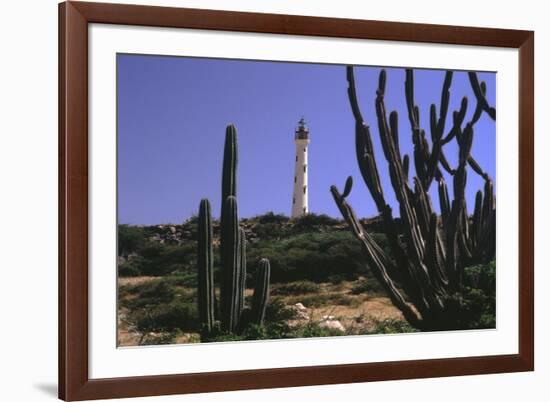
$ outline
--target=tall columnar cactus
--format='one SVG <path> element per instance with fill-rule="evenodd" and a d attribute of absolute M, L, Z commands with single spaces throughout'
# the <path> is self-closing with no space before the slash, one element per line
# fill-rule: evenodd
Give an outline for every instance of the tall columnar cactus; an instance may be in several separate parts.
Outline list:
<path fill-rule="evenodd" d="M 228 196 L 225 201 L 223 212 L 223 225 L 221 228 L 222 257 L 221 308 L 221 316 L 222 328 L 231 332 L 235 330 L 239 319 L 239 310 L 241 303 L 240 298 L 241 294 L 240 289 L 241 268 L 240 247 L 240 236 L 238 223 L 237 204 L 237 199 L 233 196 Z"/>
<path fill-rule="evenodd" d="M 237 189 L 236 180 L 237 165 L 238 161 L 237 132 L 234 125 L 227 125 L 226 130 L 222 174 L 222 199 L 220 219 L 221 229 L 221 237 L 220 246 L 222 270 L 221 295 L 221 316 L 222 326 L 225 330 L 234 331 L 238 323 L 241 303 L 240 298 L 240 268 L 241 264 L 240 255 L 240 238 L 238 222 L 236 193 Z"/>
<path fill-rule="evenodd" d="M 222 174 L 222 188 L 221 211 L 220 220 L 221 218 L 221 225 L 223 225 L 225 202 L 228 196 L 237 196 L 237 172 L 238 156 L 237 135 L 237 131 L 235 126 L 231 124 L 226 127 L 226 128 Z"/>
<path fill-rule="evenodd" d="M 390 258 L 363 227 L 345 198 L 351 193 L 353 182 L 349 177 L 342 195 L 334 185 L 330 190 L 340 211 L 364 250 L 366 261 L 381 284 L 385 287 L 393 302 L 402 312 L 411 325 L 424 330 L 452 329 L 457 326 L 455 315 L 448 312 L 454 303 L 453 296 L 462 287 L 462 273 L 465 266 L 473 262 L 486 262 L 495 257 L 495 205 L 492 181 L 470 154 L 475 125 L 484 111 L 494 121 L 497 112 L 487 103 L 485 82 L 479 83 L 476 73 L 468 73 L 477 104 L 471 120 L 464 124 L 469 99 L 463 98 L 459 110 L 453 112 L 451 129 L 445 135 L 445 123 L 448 110 L 453 72 L 446 72 L 443 84 L 439 112 L 433 103 L 430 109 L 430 125 L 431 147 L 420 124 L 420 111 L 414 100 L 413 69 L 406 69 L 405 95 L 413 145 L 413 157 L 416 174 L 411 187 L 409 180 L 409 156 L 400 154 L 397 111 L 391 111 L 388 118 L 384 99 L 387 73 L 380 71 L 375 107 L 381 144 L 388 166 L 391 182 L 399 207 L 401 225 L 398 225 L 384 196 L 369 127 L 364 121 L 357 100 L 353 67 L 347 67 L 348 95 L 355 122 L 356 155 L 360 172 L 383 220 L 385 233 L 392 254 Z M 484 194 L 478 192 L 472 221 L 468 216 L 465 195 L 468 166 L 485 180 Z M 458 143 L 459 152 L 458 165 L 452 169 L 442 148 L 454 139 Z M 428 190 L 435 179 L 438 184 L 441 218 L 433 210 Z M 441 167 L 453 177 L 454 200 L 450 201 Z"/>
<path fill-rule="evenodd" d="M 220 253 L 221 257 L 219 318 L 223 330 L 230 332 L 235 332 L 245 327 L 243 310 L 245 309 L 244 298 L 246 283 L 246 240 L 244 230 L 239 227 L 236 191 L 237 147 L 237 135 L 236 128 L 230 124 L 226 129 L 223 163 L 222 180 L 222 199 L 220 221 Z M 201 321 L 207 329 L 211 328 L 214 317 L 214 306 L 215 300 L 213 282 L 207 275 L 203 278 L 201 273 L 212 272 L 212 266 L 205 267 L 213 262 L 212 253 L 212 240 L 210 216 L 210 207 L 207 200 L 203 200 L 200 207 L 199 216 L 198 258 L 199 280 L 199 306 Z M 267 282 L 269 282 L 269 261 L 265 260 L 267 264 Z M 259 275 L 265 276 L 265 268 L 261 268 Z M 210 236 L 206 235 L 208 225 L 210 225 Z M 267 295 L 263 295 L 264 303 L 267 303 Z M 259 323 L 263 322 L 263 312 Z M 268 285 L 264 292 L 268 293 Z"/>
<path fill-rule="evenodd" d="M 198 251 L 197 255 L 198 275 L 198 296 L 199 318 L 205 329 L 210 331 L 214 322 L 214 305 L 215 301 L 214 288 L 213 265 L 214 259 L 212 241 L 212 227 L 210 203 L 207 199 L 203 199 L 200 203 L 198 221 Z"/>
<path fill-rule="evenodd" d="M 268 259 L 264 258 L 260 260 L 257 274 L 252 303 L 251 322 L 258 325 L 262 325 L 265 317 L 266 309 L 269 297 L 270 271 L 270 264 Z"/>

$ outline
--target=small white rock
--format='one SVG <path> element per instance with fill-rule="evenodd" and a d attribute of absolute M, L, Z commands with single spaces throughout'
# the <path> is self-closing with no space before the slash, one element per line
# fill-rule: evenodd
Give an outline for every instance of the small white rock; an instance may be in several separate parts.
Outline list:
<path fill-rule="evenodd" d="M 337 320 L 325 320 L 318 325 L 322 328 L 332 329 L 337 330 L 345 333 L 345 329 L 343 325 Z"/>

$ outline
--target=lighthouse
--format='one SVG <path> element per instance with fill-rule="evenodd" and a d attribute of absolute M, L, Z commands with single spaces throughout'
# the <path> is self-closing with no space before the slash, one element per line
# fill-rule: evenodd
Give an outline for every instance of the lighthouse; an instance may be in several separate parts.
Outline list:
<path fill-rule="evenodd" d="M 291 218 L 295 218 L 308 214 L 308 145 L 310 141 L 308 128 L 307 128 L 303 117 L 302 116 L 295 131 L 295 139 L 296 151 L 294 177 L 292 207 Z"/>

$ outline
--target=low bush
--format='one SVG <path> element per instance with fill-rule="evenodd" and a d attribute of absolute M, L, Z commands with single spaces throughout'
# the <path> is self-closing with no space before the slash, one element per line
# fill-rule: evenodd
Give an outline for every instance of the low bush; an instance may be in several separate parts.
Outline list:
<path fill-rule="evenodd" d="M 341 336 L 345 334 L 338 329 L 334 329 L 322 327 L 316 322 L 309 322 L 305 324 L 297 327 L 293 330 L 293 338 L 307 338 L 318 337 L 337 336 Z"/>
<path fill-rule="evenodd" d="M 317 233 L 304 233 L 285 238 L 278 241 L 266 241 L 262 240 L 250 246 L 247 251 L 249 266 L 254 270 L 260 259 L 264 257 L 269 259 L 271 263 L 271 279 L 273 283 L 281 282 L 285 283 L 306 280 L 317 282 L 327 282 L 329 277 L 333 280 L 338 276 L 341 280 L 354 279 L 360 273 L 364 273 L 366 269 L 362 259 L 362 253 L 359 245 L 348 231 L 332 231 Z"/>
<path fill-rule="evenodd" d="M 291 283 L 282 284 L 276 287 L 271 290 L 271 294 L 276 295 L 292 295 L 317 292 L 320 290 L 320 285 L 314 282 L 305 280 L 304 281 L 290 282 Z"/>
<path fill-rule="evenodd" d="M 370 296 L 372 294 L 379 294 L 384 292 L 382 287 L 376 279 L 372 278 L 362 278 L 354 284 L 350 292 L 351 294 L 356 295 L 365 294 Z"/>
<path fill-rule="evenodd" d="M 341 222 L 341 220 L 336 219 L 324 214 L 307 213 L 307 214 L 295 219 L 295 225 L 300 228 L 311 228 L 317 226 L 331 226 Z"/>
<path fill-rule="evenodd" d="M 268 213 L 258 216 L 253 219 L 256 219 L 261 224 L 273 223 L 280 224 L 288 221 L 289 219 L 288 217 L 282 214 L 276 214 L 272 212 L 268 212 Z"/>
<path fill-rule="evenodd" d="M 134 277 L 141 276 L 144 274 L 141 272 L 139 260 L 137 261 L 131 260 L 129 261 L 119 262 L 118 267 L 118 275 L 121 277 Z"/>
<path fill-rule="evenodd" d="M 188 331 L 198 331 L 198 315 L 196 303 L 191 303 L 179 301 L 173 301 L 166 304 L 160 304 L 155 306 L 143 308 L 134 311 L 128 315 L 128 320 L 134 324 L 137 330 L 144 333 L 155 332 L 171 332 L 175 330 Z"/>
<path fill-rule="evenodd" d="M 406 321 L 394 319 L 384 319 L 376 322 L 374 328 L 367 333 L 372 334 L 392 334 L 403 333 L 418 332 L 418 330 L 408 324 Z"/>

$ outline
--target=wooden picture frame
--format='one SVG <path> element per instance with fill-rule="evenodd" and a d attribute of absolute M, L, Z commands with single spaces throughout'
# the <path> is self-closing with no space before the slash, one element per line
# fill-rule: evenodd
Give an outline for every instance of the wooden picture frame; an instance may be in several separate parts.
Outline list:
<path fill-rule="evenodd" d="M 495 373 L 530 371 L 534 370 L 534 170 L 534 32 L 528 31 L 341 19 L 175 8 L 95 3 L 66 2 L 59 5 L 59 398 L 66 400 L 81 400 L 299 386 Z M 90 379 L 88 373 L 88 107 L 88 27 L 90 23 L 112 24 L 315 36 L 500 47 L 519 49 L 519 150 L 519 354 L 507 355 L 301 367 L 101 379 Z"/>

